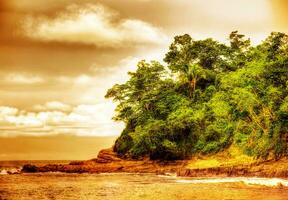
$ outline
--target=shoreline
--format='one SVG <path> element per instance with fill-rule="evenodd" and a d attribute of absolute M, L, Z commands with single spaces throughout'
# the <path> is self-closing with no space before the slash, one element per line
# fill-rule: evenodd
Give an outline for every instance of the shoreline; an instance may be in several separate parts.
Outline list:
<path fill-rule="evenodd" d="M 268 161 L 257 162 L 247 165 L 217 166 L 213 167 L 195 168 L 191 167 L 191 160 L 163 161 L 145 159 L 141 160 L 129 160 L 120 158 L 110 149 L 104 149 L 99 152 L 97 158 L 85 161 L 73 161 L 68 164 L 50 164 L 39 166 L 28 164 L 24 165 L 20 173 L 54 172 L 73 173 L 119 173 L 123 172 L 130 173 L 152 173 L 160 175 L 170 174 L 173 173 L 180 177 L 248 177 L 271 178 L 288 178 L 288 159 L 281 159 L 277 161 L 272 160 Z"/>

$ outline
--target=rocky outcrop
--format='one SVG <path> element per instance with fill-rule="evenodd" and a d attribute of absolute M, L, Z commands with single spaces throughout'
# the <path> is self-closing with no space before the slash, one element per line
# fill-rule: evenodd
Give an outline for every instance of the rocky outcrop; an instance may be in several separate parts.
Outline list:
<path fill-rule="evenodd" d="M 86 161 L 74 161 L 66 165 L 52 164 L 41 166 L 37 166 L 28 164 L 23 166 L 22 171 L 27 173 L 42 172 L 54 172 L 77 173 L 109 173 L 118 172 L 141 173 L 156 173 L 158 174 L 175 173 L 179 176 L 194 177 L 219 177 L 244 176 L 249 177 L 253 176 L 260 177 L 288 177 L 288 160 L 286 159 L 276 161 L 260 162 L 248 165 L 227 166 L 213 167 L 209 167 L 201 169 L 197 168 L 191 168 L 191 161 L 189 164 L 189 160 L 173 161 L 158 161 L 146 159 L 140 160 L 132 160 L 119 158 L 116 153 L 111 150 L 113 149 L 104 149 L 99 152 L 97 158 Z"/>
<path fill-rule="evenodd" d="M 22 171 L 22 172 L 26 172 L 30 173 L 37 172 L 38 171 L 38 167 L 34 165 L 28 164 L 27 164 L 23 166 Z"/>
<path fill-rule="evenodd" d="M 122 159 L 119 158 L 116 153 L 111 150 L 113 149 L 104 149 L 100 151 L 96 159 L 92 159 L 92 161 L 95 161 L 97 163 L 108 163 L 121 161 Z"/>
<path fill-rule="evenodd" d="M 42 166 L 28 165 L 24 165 L 22 171 L 27 173 L 38 172 L 55 172 L 78 173 L 105 173 L 120 172 L 143 173 L 167 173 L 165 172 L 176 173 L 180 169 L 185 166 L 186 161 L 172 161 L 168 162 L 158 161 L 153 161 L 148 159 L 140 160 L 136 160 L 122 159 L 117 156 L 118 155 L 111 150 L 113 149 L 104 149 L 99 152 L 97 158 L 91 160 L 85 161 L 74 161 L 66 165 L 60 165 L 52 164 Z"/>

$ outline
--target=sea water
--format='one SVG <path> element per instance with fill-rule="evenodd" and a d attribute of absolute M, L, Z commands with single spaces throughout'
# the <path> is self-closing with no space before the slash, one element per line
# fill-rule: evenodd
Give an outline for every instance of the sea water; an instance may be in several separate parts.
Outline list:
<path fill-rule="evenodd" d="M 237 199 L 246 200 L 275 200 L 288 199 L 288 180 L 282 179 L 239 178 L 184 178 L 173 176 L 160 176 L 152 174 L 137 174 L 125 173 L 103 174 L 76 174 L 54 173 L 37 173 L 31 174 L 0 175 L 0 200 L 29 200 L 59 199 L 64 200 L 69 199 L 114 200 L 136 200 L 140 199 L 147 200 L 179 200 L 183 199 L 192 200 L 204 199 L 209 200 Z"/>

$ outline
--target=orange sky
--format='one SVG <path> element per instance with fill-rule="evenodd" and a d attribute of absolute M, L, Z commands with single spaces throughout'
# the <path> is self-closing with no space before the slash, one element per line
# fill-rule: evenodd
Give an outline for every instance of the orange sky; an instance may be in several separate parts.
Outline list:
<path fill-rule="evenodd" d="M 85 160 L 97 157 L 98 152 L 102 149 L 111 147 L 111 144 L 115 141 L 115 137 L 83 137 L 71 136 L 58 135 L 54 136 L 33 137 L 25 136 L 20 136 L 16 138 L 18 139 L 7 137 L 0 137 L 0 161 L 3 160 Z"/>
<path fill-rule="evenodd" d="M 115 105 L 103 97 L 107 89 L 117 82 L 124 82 L 127 78 L 127 71 L 135 69 L 135 64 L 141 59 L 161 59 L 173 37 L 178 34 L 188 33 L 195 38 L 212 37 L 224 41 L 232 30 L 238 30 L 251 38 L 254 44 L 260 41 L 272 31 L 288 32 L 288 2 L 284 0 L 189 0 L 179 0 L 175 1 L 161 0 L 43 0 L 0 0 L 0 136 L 4 137 L 21 135 L 32 136 L 67 134 L 82 136 L 96 136 L 119 135 L 123 125 L 111 121 Z"/>

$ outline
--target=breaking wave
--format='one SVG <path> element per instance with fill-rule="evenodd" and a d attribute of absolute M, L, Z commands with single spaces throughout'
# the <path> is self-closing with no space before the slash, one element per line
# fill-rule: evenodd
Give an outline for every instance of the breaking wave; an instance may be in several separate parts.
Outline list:
<path fill-rule="evenodd" d="M 177 179 L 176 182 L 179 183 L 195 184 L 204 183 L 236 183 L 241 182 L 247 185 L 255 185 L 274 186 L 287 186 L 288 188 L 288 180 L 284 179 L 276 178 L 255 178 L 253 177 L 249 178 L 243 177 L 240 177 L 236 178 L 217 178 L 199 179 Z"/>

